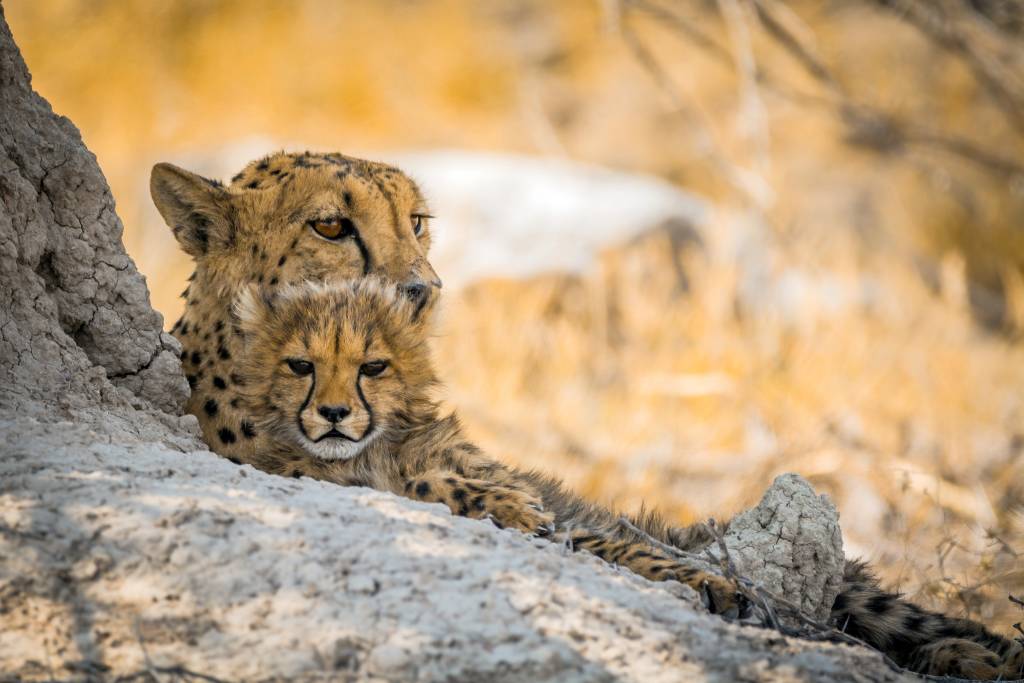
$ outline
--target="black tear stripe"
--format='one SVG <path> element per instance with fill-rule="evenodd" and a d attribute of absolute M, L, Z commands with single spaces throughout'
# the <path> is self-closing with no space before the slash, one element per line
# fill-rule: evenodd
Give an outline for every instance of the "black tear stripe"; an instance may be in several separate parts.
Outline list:
<path fill-rule="evenodd" d="M 366 276 L 371 272 L 372 264 L 370 254 L 358 231 L 352 236 L 356 245 L 360 252 L 363 262 L 363 275 Z"/>
<path fill-rule="evenodd" d="M 367 412 L 369 419 L 367 427 L 364 431 L 361 439 L 366 437 L 374 430 L 374 416 L 372 408 L 366 400 L 361 385 L 362 375 L 357 375 L 356 385 L 357 393 L 362 404 Z"/>
<path fill-rule="evenodd" d="M 314 367 L 314 372 L 310 375 L 312 379 L 309 390 L 306 397 L 297 412 L 295 417 L 300 433 L 305 437 L 311 441 L 314 441 L 305 430 L 301 417 L 302 413 L 309 404 L 314 393 L 316 382 L 316 372 Z"/>

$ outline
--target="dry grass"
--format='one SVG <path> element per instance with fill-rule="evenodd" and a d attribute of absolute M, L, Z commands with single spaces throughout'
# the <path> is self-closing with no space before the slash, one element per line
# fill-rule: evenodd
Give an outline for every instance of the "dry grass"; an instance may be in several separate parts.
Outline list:
<path fill-rule="evenodd" d="M 937 145 L 901 143 L 852 131 L 831 105 L 836 95 L 753 19 L 751 1 L 673 4 L 722 48 L 702 49 L 650 15 L 609 12 L 615 2 L 363 3 L 182 0 L 177 3 L 7 0 L 4 8 L 41 92 L 78 124 L 109 178 L 126 226 L 126 244 L 149 279 L 155 303 L 173 321 L 188 265 L 147 207 L 148 166 L 256 137 L 350 152 L 446 146 L 553 154 L 661 175 L 727 206 L 708 229 L 706 249 L 675 254 L 661 233 L 609 251 L 586 274 L 484 282 L 449 297 L 437 350 L 455 404 L 482 445 L 516 463 L 555 472 L 589 495 L 631 510 L 646 499 L 680 522 L 729 514 L 751 503 L 779 471 L 799 471 L 838 501 L 849 550 L 873 559 L 888 579 L 927 604 L 980 617 L 1005 630 L 1021 617 L 1005 595 L 1024 592 L 1024 350 L 1014 338 L 1024 326 L 1023 179 L 999 174 Z M 918 123 L 1014 159 L 1024 158 L 1024 142 L 956 54 L 935 49 L 922 34 L 890 14 L 851 1 L 792 3 L 792 12 L 765 0 L 852 99 L 887 112 L 898 126 Z M 983 331 L 966 301 L 987 293 L 1000 334 Z M 663 72 L 662 90 L 630 48 L 629 31 Z M 751 68 L 771 71 L 770 80 L 749 77 Z"/>

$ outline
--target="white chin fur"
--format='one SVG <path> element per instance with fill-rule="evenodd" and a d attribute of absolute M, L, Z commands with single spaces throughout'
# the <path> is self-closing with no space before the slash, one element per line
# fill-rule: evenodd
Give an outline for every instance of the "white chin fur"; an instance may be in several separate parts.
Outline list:
<path fill-rule="evenodd" d="M 347 460 L 355 457 L 373 440 L 375 434 L 356 442 L 338 438 L 331 438 L 316 442 L 303 438 L 303 446 L 310 454 L 322 460 L 332 461 L 337 460 Z"/>

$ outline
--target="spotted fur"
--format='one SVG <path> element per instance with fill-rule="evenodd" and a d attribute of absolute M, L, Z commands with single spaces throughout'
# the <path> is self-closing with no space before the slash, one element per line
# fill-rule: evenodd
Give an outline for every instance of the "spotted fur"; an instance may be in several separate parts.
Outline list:
<path fill-rule="evenodd" d="M 523 472 L 488 457 L 465 438 L 455 415 L 443 416 L 431 390 L 436 384 L 427 344 L 428 316 L 418 316 L 414 305 L 374 277 L 330 285 L 308 284 L 269 295 L 246 290 L 236 308 L 247 341 L 242 364 L 248 412 L 257 417 L 257 429 L 266 439 L 255 464 L 265 470 L 289 476 L 309 476 L 346 485 L 364 485 L 420 500 L 445 503 L 456 515 L 492 519 L 497 525 L 556 537 L 654 580 L 675 579 L 704 592 L 713 611 L 735 613 L 740 607 L 735 585 L 724 578 L 682 565 L 620 529 L 615 514 L 571 495 L 558 481 L 533 472 Z"/>
<path fill-rule="evenodd" d="M 415 307 L 377 279 L 326 286 L 308 284 L 269 296 L 248 290 L 239 301 L 238 314 L 248 339 L 242 365 L 251 408 L 268 440 L 259 465 L 270 471 L 293 476 L 309 476 L 346 485 L 366 485 L 415 499 L 446 504 L 457 515 L 492 519 L 499 525 L 555 537 L 653 580 L 673 579 L 704 591 L 714 611 L 735 613 L 740 606 L 731 582 L 680 564 L 619 523 L 620 515 L 568 492 L 559 480 L 534 472 L 521 471 L 491 459 L 464 438 L 455 415 L 443 416 L 430 391 L 438 383 L 431 367 L 427 345 L 428 318 L 415 316 Z M 1022 645 L 993 633 L 980 624 L 927 611 L 881 588 L 865 564 L 852 560 L 846 564 L 843 586 L 831 613 L 835 626 L 882 651 L 902 666 L 926 674 L 986 679 L 1022 677 Z M 328 457 L 310 440 L 311 431 L 298 428 L 304 413 L 325 404 L 348 408 L 337 429 L 358 438 Z M 669 527 L 654 513 L 642 512 L 630 520 L 652 538 L 690 552 L 702 552 L 713 540 L 705 526 Z M 300 378 L 289 367 L 290 359 L 312 362 L 315 372 Z M 374 377 L 362 377 L 360 367 L 386 359 L 387 370 Z M 363 402 L 362 411 L 351 409 L 355 402 Z"/>
<path fill-rule="evenodd" d="M 374 274 L 402 284 L 426 301 L 441 284 L 426 258 L 431 239 L 425 201 L 415 183 L 393 166 L 342 156 L 338 154 L 279 153 L 251 162 L 226 186 L 168 164 L 157 164 L 151 174 L 151 191 L 154 202 L 181 246 L 195 260 L 195 269 L 182 296 L 186 303 L 184 313 L 171 330 L 182 345 L 181 361 L 192 391 L 186 409 L 198 418 L 205 440 L 224 456 L 240 462 L 253 462 L 258 427 L 241 406 L 240 395 L 244 382 L 235 367 L 241 349 L 239 331 L 231 314 L 231 305 L 241 287 L 252 283 L 268 290 L 307 280 L 320 281 Z M 346 231 L 336 240 L 325 239 L 312 228 L 313 220 L 336 219 Z"/>

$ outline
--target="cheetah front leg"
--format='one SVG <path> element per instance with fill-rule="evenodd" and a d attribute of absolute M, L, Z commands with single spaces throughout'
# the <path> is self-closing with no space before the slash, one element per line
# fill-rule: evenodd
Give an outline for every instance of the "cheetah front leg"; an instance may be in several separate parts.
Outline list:
<path fill-rule="evenodd" d="M 575 530 L 567 534 L 566 540 L 571 543 L 574 550 L 587 550 L 607 562 L 622 566 L 652 581 L 674 580 L 689 586 L 705 597 L 709 611 L 729 617 L 736 617 L 746 610 L 747 604 L 734 582 L 716 574 L 684 565 L 661 551 L 639 542 L 617 539 L 583 530 Z"/>
<path fill-rule="evenodd" d="M 490 518 L 499 528 L 515 528 L 525 533 L 546 536 L 553 532 L 554 514 L 544 511 L 540 498 L 518 488 L 513 488 L 484 480 L 468 478 L 449 471 L 438 470 L 423 473 L 405 480 L 402 495 L 415 500 L 445 503 L 454 514 L 476 519 Z"/>

